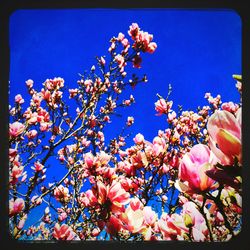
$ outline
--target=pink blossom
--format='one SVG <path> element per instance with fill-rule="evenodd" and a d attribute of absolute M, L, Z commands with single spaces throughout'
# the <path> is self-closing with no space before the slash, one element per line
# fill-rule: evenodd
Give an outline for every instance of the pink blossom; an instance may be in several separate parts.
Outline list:
<path fill-rule="evenodd" d="M 97 183 L 97 190 L 96 194 L 98 201 L 98 203 L 102 205 L 111 203 L 110 206 L 110 210 L 114 213 L 115 213 L 123 211 L 123 205 L 127 204 L 129 202 L 130 194 L 124 190 L 119 182 L 115 181 L 114 180 L 111 186 L 110 185 L 106 186 L 103 182 L 99 181 Z"/>
<path fill-rule="evenodd" d="M 174 110 L 173 112 L 168 114 L 168 122 L 172 122 L 176 117 L 176 113 Z"/>
<path fill-rule="evenodd" d="M 28 131 L 26 134 L 28 138 L 29 139 L 33 139 L 37 136 L 37 132 L 34 128 L 33 130 Z"/>
<path fill-rule="evenodd" d="M 65 212 L 63 212 L 59 214 L 58 219 L 60 222 L 66 219 L 67 217 L 67 213 Z"/>
<path fill-rule="evenodd" d="M 119 54 L 117 55 L 116 55 L 114 59 L 115 59 L 115 61 L 119 64 L 117 65 L 121 68 L 124 66 L 125 62 L 125 60 L 123 56 Z"/>
<path fill-rule="evenodd" d="M 122 176 L 119 177 L 119 182 L 120 182 L 122 187 L 123 187 L 125 191 L 130 192 L 132 192 L 134 189 L 135 193 L 138 189 L 139 187 L 139 182 L 134 180 L 134 181 L 129 178 Z"/>
<path fill-rule="evenodd" d="M 110 47 L 109 47 L 108 51 L 111 52 L 115 49 L 116 46 L 114 42 L 112 42 Z"/>
<path fill-rule="evenodd" d="M 144 140 L 144 136 L 140 133 L 138 133 L 133 140 L 134 140 L 134 142 L 138 145 L 139 145 L 143 144 Z"/>
<path fill-rule="evenodd" d="M 87 93 L 91 91 L 93 82 L 91 81 L 93 80 L 88 79 L 84 81 L 84 85 L 86 89 L 85 89 Z"/>
<path fill-rule="evenodd" d="M 150 53 L 154 53 L 155 49 L 156 51 L 157 45 L 155 42 L 150 42 L 152 43 L 149 43 L 146 51 Z"/>
<path fill-rule="evenodd" d="M 242 164 L 242 157 L 241 134 L 241 108 L 239 108 L 235 116 L 231 113 L 225 110 L 221 111 L 217 111 L 208 119 L 207 129 L 210 136 L 210 145 L 212 150 L 214 154 L 218 157 L 222 164 L 228 165 L 234 163 L 235 156 Z"/>
<path fill-rule="evenodd" d="M 144 216 L 143 211 L 140 209 L 134 210 L 130 207 L 132 206 L 128 206 L 125 211 L 125 212 L 120 215 L 120 218 L 121 220 L 124 224 L 124 228 L 128 230 L 128 231 L 132 233 L 136 233 L 142 230 L 143 226 Z"/>
<path fill-rule="evenodd" d="M 69 189 L 66 187 L 62 187 L 64 186 L 60 185 L 54 189 L 54 197 L 55 197 L 57 201 L 64 202 L 68 202 L 70 197 L 69 193 Z"/>
<path fill-rule="evenodd" d="M 39 129 L 41 129 L 39 130 L 43 132 L 48 131 L 49 127 L 50 127 L 50 123 L 45 122 L 41 122 L 40 125 Z"/>
<path fill-rule="evenodd" d="M 90 152 L 86 153 L 84 156 L 84 160 L 85 164 L 87 167 L 88 168 L 92 168 L 95 163 L 95 159 L 92 153 Z"/>
<path fill-rule="evenodd" d="M 23 199 L 21 198 L 16 198 L 18 199 L 13 200 L 15 199 L 11 199 L 9 202 L 9 215 L 10 217 L 17 214 L 21 213 L 24 208 L 25 204 Z"/>
<path fill-rule="evenodd" d="M 215 188 L 215 181 L 207 176 L 205 172 L 213 167 L 214 164 L 216 164 L 217 160 L 216 158 L 206 145 L 201 144 L 197 144 L 191 148 L 190 152 L 189 152 L 184 155 L 180 164 L 179 173 L 179 178 L 183 181 L 187 182 L 190 189 L 194 191 L 194 192 L 198 192 L 207 191 Z"/>
<path fill-rule="evenodd" d="M 106 63 L 105 59 L 103 58 L 105 57 L 101 57 L 99 61 L 102 66 L 104 66 Z"/>
<path fill-rule="evenodd" d="M 9 125 L 9 132 L 10 136 L 15 137 L 16 137 L 24 132 L 25 128 L 25 125 L 19 122 L 15 122 Z"/>
<path fill-rule="evenodd" d="M 155 137 L 154 137 L 153 141 L 153 145 L 157 144 L 163 147 L 164 149 L 166 147 L 166 143 L 164 139 L 158 136 L 157 136 Z"/>
<path fill-rule="evenodd" d="M 100 151 L 97 155 L 97 162 L 98 160 L 100 164 L 103 165 L 107 165 L 111 158 L 111 155 L 108 154 L 103 151 Z"/>
<path fill-rule="evenodd" d="M 43 99 L 43 95 L 40 93 L 34 93 L 32 97 L 30 105 L 33 106 L 35 106 L 39 108 Z"/>
<path fill-rule="evenodd" d="M 170 110 L 172 106 L 172 101 L 168 102 L 165 101 L 165 100 L 161 98 L 161 99 L 158 100 L 155 104 L 155 109 L 158 113 L 158 115 L 167 114 Z"/>
<path fill-rule="evenodd" d="M 94 195 L 92 190 L 87 190 L 85 193 L 86 196 L 88 200 L 90 206 L 92 206 L 97 203 L 97 199 L 95 195 Z"/>
<path fill-rule="evenodd" d="M 140 29 L 137 23 L 132 23 L 132 25 L 128 28 L 130 28 L 128 32 L 128 33 L 134 41 L 137 36 Z"/>
<path fill-rule="evenodd" d="M 72 229 L 72 228 L 65 224 L 64 224 L 60 226 L 57 222 L 54 227 L 54 230 L 52 234 L 55 239 L 60 240 L 73 240 L 75 238 L 75 234 Z"/>
<path fill-rule="evenodd" d="M 37 195 L 35 195 L 31 198 L 31 202 L 37 205 L 40 205 L 42 203 L 42 199 Z"/>
<path fill-rule="evenodd" d="M 42 89 L 41 94 L 44 100 L 48 102 L 52 101 L 51 100 L 51 96 L 52 98 L 51 93 L 49 90 L 46 90 Z"/>
<path fill-rule="evenodd" d="M 174 134 L 173 134 L 171 139 L 173 140 L 171 140 L 173 143 L 178 142 L 180 141 L 180 135 L 176 128 L 174 130 Z"/>
<path fill-rule="evenodd" d="M 78 92 L 78 89 L 69 89 L 70 96 L 68 97 L 71 98 L 72 98 L 76 96 Z"/>
<path fill-rule="evenodd" d="M 238 105 L 233 103 L 234 102 L 225 102 L 227 103 L 223 103 L 221 106 L 222 110 L 225 110 L 229 112 L 234 113 L 237 111 L 238 107 Z"/>
<path fill-rule="evenodd" d="M 153 53 L 157 47 L 157 45 L 155 42 L 151 42 L 153 39 L 153 35 L 148 33 L 141 30 L 140 29 L 137 24 L 132 24 L 130 27 L 129 34 L 134 41 L 133 47 L 139 49 L 143 52 L 146 52 Z"/>
<path fill-rule="evenodd" d="M 118 35 L 117 39 L 118 41 L 122 41 L 125 37 L 123 33 L 120 32 Z"/>
<path fill-rule="evenodd" d="M 97 136 L 99 140 L 103 142 L 105 139 L 104 133 L 100 131 L 98 131 Z"/>
<path fill-rule="evenodd" d="M 97 237 L 100 233 L 100 228 L 94 228 L 91 232 L 91 234 L 93 237 Z"/>
<path fill-rule="evenodd" d="M 143 213 L 145 224 L 150 226 L 153 227 L 156 222 L 158 218 L 156 213 L 154 212 L 150 206 L 145 206 L 143 209 Z"/>
<path fill-rule="evenodd" d="M 191 220 L 192 232 L 192 234 L 194 238 L 195 241 L 203 241 L 206 239 L 206 235 L 208 232 L 208 231 L 205 220 L 203 216 L 198 210 L 196 206 L 193 202 L 187 202 L 183 205 L 183 209 L 182 213 L 188 215 Z"/>
<path fill-rule="evenodd" d="M 37 121 L 41 123 L 41 122 L 48 123 L 49 123 L 50 119 L 50 116 L 48 112 L 44 109 L 40 107 L 37 111 L 38 111 Z"/>
<path fill-rule="evenodd" d="M 123 172 L 125 172 L 128 176 L 133 175 L 134 169 L 133 165 L 129 162 L 127 161 L 122 161 L 118 163 L 118 169 L 122 171 Z"/>
<path fill-rule="evenodd" d="M 125 51 L 127 51 L 130 45 L 129 46 L 129 42 L 127 38 L 124 38 L 121 42 L 123 46 L 125 49 Z"/>
<path fill-rule="evenodd" d="M 130 207 L 133 209 L 131 210 L 137 211 L 135 210 L 141 209 L 141 210 L 143 209 L 143 205 L 139 198 L 135 197 L 134 197 L 130 199 Z"/>
<path fill-rule="evenodd" d="M 160 168 L 160 173 L 163 174 L 167 174 L 168 173 L 170 169 L 169 166 L 164 163 L 163 163 L 161 167 Z"/>
<path fill-rule="evenodd" d="M 140 151 L 136 151 L 138 152 L 134 155 L 133 154 L 131 161 L 132 159 L 132 164 L 137 168 L 138 168 L 142 167 L 147 166 L 148 163 L 147 158 L 145 152 Z"/>
<path fill-rule="evenodd" d="M 32 88 L 33 86 L 33 82 L 34 84 L 33 80 L 30 79 L 26 81 L 26 84 L 28 88 Z"/>
<path fill-rule="evenodd" d="M 17 226 L 17 227 L 20 231 L 24 226 L 25 223 L 27 219 L 27 214 L 25 214 L 20 220 Z"/>
<path fill-rule="evenodd" d="M 127 120 L 126 125 L 129 126 L 131 126 L 134 122 L 134 117 L 130 116 L 127 118 Z"/>
<path fill-rule="evenodd" d="M 115 168 L 107 167 L 104 169 L 103 175 L 105 179 L 106 178 L 112 180 L 116 178 L 117 176 Z"/>
<path fill-rule="evenodd" d="M 24 103 L 24 100 L 20 94 L 19 94 L 15 96 L 15 101 L 17 104 L 21 104 Z"/>
<path fill-rule="evenodd" d="M 123 103 L 125 106 L 130 106 L 131 102 L 130 100 L 124 100 Z"/>
<path fill-rule="evenodd" d="M 24 113 L 23 117 L 26 118 L 27 123 L 33 125 L 31 124 L 36 124 L 37 120 L 38 113 L 36 112 L 32 112 L 29 107 Z"/>
<path fill-rule="evenodd" d="M 18 151 L 15 149 L 10 148 L 9 151 L 9 160 L 12 161 L 16 158 Z"/>
<path fill-rule="evenodd" d="M 82 137 L 81 140 L 81 142 L 84 147 L 88 147 L 90 145 L 91 141 L 88 140 L 84 137 Z"/>
<path fill-rule="evenodd" d="M 23 171 L 24 167 L 19 165 L 21 164 L 20 163 L 16 161 L 14 161 L 13 164 L 13 166 L 10 173 L 10 183 L 14 184 L 17 183 L 19 177 L 20 177 L 24 174 Z"/>
<path fill-rule="evenodd" d="M 209 98 L 211 97 L 211 93 L 207 92 L 207 94 L 206 92 L 204 98 L 208 99 Z"/>
<path fill-rule="evenodd" d="M 34 165 L 35 166 L 30 168 L 36 171 L 34 172 L 41 172 L 43 170 L 44 166 L 45 165 L 40 164 L 42 163 L 36 162 L 35 161 Z"/>
<path fill-rule="evenodd" d="M 53 79 L 47 79 L 44 84 L 45 87 L 49 90 L 57 90 L 63 87 L 64 85 L 64 79 L 59 77 L 57 77 Z"/>
<path fill-rule="evenodd" d="M 108 233 L 112 235 L 116 235 L 120 230 L 122 226 L 122 224 L 121 220 L 116 217 L 117 216 L 111 215 L 108 222 L 106 223 L 107 231 Z"/>
<path fill-rule="evenodd" d="M 158 156 L 165 151 L 164 150 L 164 149 L 162 145 L 155 143 L 157 144 L 153 144 L 152 151 L 152 155 L 157 157 Z"/>
<path fill-rule="evenodd" d="M 198 210 L 196 206 L 193 202 L 189 201 L 188 201 L 183 204 L 183 209 L 182 213 L 184 214 L 188 214 L 190 217 L 192 221 L 192 225 L 196 227 L 199 227 L 200 224 L 204 224 L 205 222 L 205 220 L 203 216 Z"/>
<path fill-rule="evenodd" d="M 163 239 L 166 240 L 170 240 L 183 239 L 183 234 L 188 232 L 188 228 L 185 226 L 184 221 L 182 216 L 176 213 L 174 214 L 168 215 L 167 213 L 163 213 L 159 221 L 158 220 L 158 225 L 159 229 L 163 236 Z"/>

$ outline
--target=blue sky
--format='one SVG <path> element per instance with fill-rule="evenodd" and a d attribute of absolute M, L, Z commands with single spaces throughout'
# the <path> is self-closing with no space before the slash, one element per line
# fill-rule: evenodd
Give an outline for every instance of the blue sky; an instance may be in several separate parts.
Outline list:
<path fill-rule="evenodd" d="M 159 129 L 164 129 L 168 126 L 164 117 L 155 116 L 154 104 L 157 100 L 156 94 L 167 96 L 169 82 L 172 86 L 173 90 L 171 98 L 174 102 L 174 109 L 177 110 L 177 104 L 183 105 L 183 109 L 194 109 L 198 106 L 207 104 L 204 98 L 204 93 L 209 92 L 214 96 L 221 93 L 222 101 L 239 101 L 239 95 L 236 90 L 232 74 L 241 74 L 242 69 L 241 56 L 241 20 L 237 13 L 231 10 L 212 10 L 150 9 L 146 10 L 142 9 L 133 10 L 125 9 L 80 9 L 48 10 L 21 10 L 14 12 L 10 18 L 9 34 L 10 56 L 10 104 L 13 104 L 15 94 L 21 93 L 28 105 L 25 83 L 26 79 L 34 79 L 36 89 L 41 89 L 41 84 L 48 78 L 61 77 L 65 79 L 65 85 L 74 89 L 79 78 L 78 74 L 90 69 L 95 62 L 95 56 L 108 55 L 109 41 L 112 36 L 117 36 L 120 31 L 127 35 L 128 26 L 137 21 L 141 29 L 154 35 L 154 40 L 158 46 L 154 54 L 150 55 L 143 55 L 142 70 L 134 69 L 141 75 L 146 73 L 149 79 L 148 83 L 142 83 L 134 89 L 130 88 L 123 95 L 128 97 L 133 94 L 137 103 L 120 114 L 124 115 L 119 118 L 114 118 L 106 135 L 107 139 L 116 135 L 129 114 L 135 118 L 135 124 L 130 131 L 133 135 L 128 145 L 130 145 L 133 136 L 140 132 L 144 134 L 145 138 L 150 141 L 156 136 Z"/>
<path fill-rule="evenodd" d="M 141 69 L 134 72 L 146 73 L 149 80 L 147 84 L 142 84 L 134 90 L 128 90 L 136 97 L 136 105 L 128 109 L 127 115 L 131 114 L 135 117 L 134 132 L 141 132 L 150 140 L 154 137 L 158 130 L 166 127 L 165 118 L 155 116 L 154 103 L 157 99 L 156 94 L 167 95 L 168 84 L 172 83 L 173 91 L 171 96 L 174 101 L 174 109 L 179 103 L 186 109 L 191 109 L 205 103 L 204 96 L 205 92 L 210 92 L 214 95 L 221 94 L 223 101 L 233 100 L 237 101 L 239 97 L 235 90 L 234 81 L 231 74 L 241 74 L 241 20 L 236 12 L 228 10 L 165 10 L 159 9 L 153 10 L 84 9 L 80 10 L 20 10 L 13 13 L 10 20 L 10 49 L 11 53 L 10 76 L 11 85 L 10 98 L 11 102 L 16 93 L 20 92 L 25 96 L 25 88 L 20 88 L 29 77 L 34 80 L 37 87 L 48 78 L 63 77 L 67 86 L 72 87 L 76 86 L 76 82 L 79 78 L 78 74 L 90 69 L 95 62 L 95 56 L 107 55 L 110 38 L 121 32 L 126 33 L 131 22 L 137 22 L 142 29 L 154 35 L 154 41 L 159 45 L 154 55 L 144 55 Z M 119 122 L 120 118 L 113 123 Z"/>

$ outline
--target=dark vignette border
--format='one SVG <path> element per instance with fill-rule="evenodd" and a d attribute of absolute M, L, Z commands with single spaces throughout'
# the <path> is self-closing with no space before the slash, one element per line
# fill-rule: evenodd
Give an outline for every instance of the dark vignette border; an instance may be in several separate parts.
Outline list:
<path fill-rule="evenodd" d="M 250 42 L 249 38 L 250 30 L 247 1 L 243 1 L 222 0 L 218 1 L 214 0 L 204 0 L 200 1 L 194 0 L 175 0 L 133 1 L 129 0 L 118 3 L 118 1 L 102 0 L 17 0 L 7 0 L 0 4 L 0 84 L 1 88 L 0 93 L 0 132 L 1 138 L 0 151 L 1 155 L 0 162 L 0 225 L 0 238 L 1 244 L 6 249 L 43 249 L 44 247 L 50 249 L 110 249 L 153 249 L 157 250 L 167 248 L 180 249 L 205 250 L 209 249 L 232 250 L 248 250 L 247 243 L 250 242 L 249 234 L 250 230 L 250 208 L 250 197 L 249 199 L 250 184 L 249 165 L 250 159 L 249 155 L 248 130 L 250 126 L 250 119 L 248 119 L 249 109 L 249 71 L 247 69 L 250 64 L 249 60 L 250 56 L 249 51 L 249 46 Z M 227 242 L 207 243 L 197 243 L 165 241 L 161 242 L 127 243 L 105 242 L 86 242 L 58 243 L 34 241 L 32 242 L 24 242 L 12 240 L 8 232 L 8 93 L 9 71 L 10 60 L 9 39 L 9 19 L 12 13 L 19 9 L 50 9 L 52 8 L 58 9 L 77 8 L 156 8 L 201 9 L 230 9 L 236 11 L 241 18 L 242 22 L 242 61 L 243 87 L 243 123 L 242 127 L 243 131 L 243 197 L 243 220 L 241 233 L 234 239 Z"/>

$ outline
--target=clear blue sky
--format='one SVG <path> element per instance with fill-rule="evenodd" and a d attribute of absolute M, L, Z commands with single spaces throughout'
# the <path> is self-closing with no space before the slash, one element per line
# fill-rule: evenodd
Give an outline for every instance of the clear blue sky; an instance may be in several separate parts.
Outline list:
<path fill-rule="evenodd" d="M 113 36 L 117 36 L 120 31 L 127 35 L 128 26 L 137 21 L 141 29 L 154 35 L 154 41 L 159 45 L 154 55 L 144 55 L 141 69 L 134 72 L 146 73 L 149 79 L 148 83 L 139 85 L 134 90 L 130 89 L 126 92 L 126 96 L 133 94 L 136 100 L 136 104 L 129 108 L 123 114 L 122 118 L 115 118 L 106 136 L 111 138 L 122 125 L 129 114 L 135 117 L 135 123 L 131 131 L 134 135 L 139 132 L 143 133 L 146 139 L 151 140 L 156 136 L 159 129 L 165 129 L 167 125 L 164 117 L 155 116 L 154 104 L 157 100 L 156 93 L 167 96 L 168 84 L 172 83 L 173 91 L 171 96 L 176 110 L 178 104 L 182 104 L 184 109 L 193 109 L 200 105 L 207 104 L 204 95 L 207 91 L 215 96 L 220 93 L 223 101 L 239 101 L 239 96 L 235 87 L 235 82 L 232 77 L 233 74 L 241 74 L 242 69 L 241 58 L 241 20 L 236 12 L 229 10 L 181 10 L 175 9 L 171 10 L 165 9 L 138 10 L 114 9 L 85 9 L 69 10 L 20 10 L 13 13 L 10 19 L 9 39 L 10 49 L 10 103 L 13 104 L 14 96 L 20 92 L 28 104 L 25 81 L 30 78 L 34 80 L 36 89 L 41 88 L 41 84 L 48 78 L 61 77 L 65 79 L 65 85 L 72 89 L 77 86 L 76 82 L 79 78 L 78 74 L 90 69 L 95 62 L 95 56 L 108 55 L 109 40 Z"/>
<path fill-rule="evenodd" d="M 136 105 L 128 109 L 126 113 L 135 116 L 134 133 L 143 132 L 146 138 L 150 140 L 154 137 L 158 130 L 166 127 L 165 118 L 155 116 L 154 103 L 157 99 L 156 92 L 166 97 L 169 82 L 173 87 L 172 98 L 177 109 L 177 104 L 183 105 L 185 109 L 193 108 L 205 103 L 204 96 L 205 92 L 210 92 L 214 95 L 221 94 L 224 101 L 233 100 L 238 100 L 238 95 L 235 90 L 234 81 L 231 76 L 241 73 L 241 20 L 237 13 L 229 10 L 216 10 L 212 11 L 206 10 L 155 10 L 83 9 L 81 10 L 20 10 L 13 13 L 10 20 L 10 45 L 11 57 L 10 74 L 11 88 L 10 97 L 12 102 L 14 94 L 21 92 L 25 96 L 25 81 L 30 78 L 35 81 L 35 86 L 40 87 L 42 82 L 48 78 L 61 77 L 65 78 L 65 85 L 71 87 L 76 86 L 76 82 L 79 78 L 78 74 L 90 69 L 95 60 L 95 56 L 108 55 L 107 50 L 109 46 L 109 39 L 121 32 L 126 33 L 129 26 L 132 22 L 137 22 L 143 30 L 153 34 L 158 47 L 154 55 L 144 55 L 141 73 L 147 73 L 149 80 L 148 84 L 142 84 L 134 90 L 130 89 L 127 95 L 131 92 L 136 97 Z"/>

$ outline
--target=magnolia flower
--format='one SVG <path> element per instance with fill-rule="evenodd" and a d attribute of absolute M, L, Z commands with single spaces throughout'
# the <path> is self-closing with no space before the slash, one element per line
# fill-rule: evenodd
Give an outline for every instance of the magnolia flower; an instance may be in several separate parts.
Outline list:
<path fill-rule="evenodd" d="M 28 88 L 32 88 L 34 83 L 33 80 L 30 79 L 26 81 L 26 84 Z"/>
<path fill-rule="evenodd" d="M 124 66 L 125 62 L 125 60 L 123 56 L 119 54 L 115 56 L 115 60 L 118 64 L 118 65 L 120 68 Z"/>
<path fill-rule="evenodd" d="M 25 128 L 25 124 L 24 126 L 23 124 L 19 122 L 15 122 L 9 125 L 9 132 L 10 136 L 15 137 L 16 137 L 24 132 Z"/>
<path fill-rule="evenodd" d="M 33 139 L 37 136 L 38 132 L 34 129 L 29 131 L 26 133 L 26 135 L 28 138 L 29 139 Z"/>
<path fill-rule="evenodd" d="M 163 99 L 162 98 L 158 100 L 155 104 L 155 109 L 158 113 L 158 115 L 167 114 L 170 110 L 172 106 L 173 102 L 172 101 L 168 102 L 167 102 Z"/>
<path fill-rule="evenodd" d="M 72 229 L 72 228 L 65 224 L 64 224 L 61 226 L 57 223 L 56 222 L 53 233 L 52 234 L 55 239 L 60 240 L 73 240 L 75 238 L 75 234 Z"/>
<path fill-rule="evenodd" d="M 136 134 L 136 135 L 133 140 L 134 140 L 134 142 L 138 145 L 142 144 L 144 141 L 144 136 L 141 134 L 140 133 Z"/>
<path fill-rule="evenodd" d="M 23 199 L 21 198 L 17 198 L 16 200 L 12 199 L 9 202 L 9 215 L 10 217 L 16 214 L 19 214 L 24 208 L 25 204 Z"/>
<path fill-rule="evenodd" d="M 134 41 L 136 37 L 137 36 L 140 29 L 137 23 L 131 23 L 133 24 L 129 27 L 130 29 L 128 32 L 128 33 Z"/>
<path fill-rule="evenodd" d="M 100 164 L 103 165 L 107 165 L 111 158 L 111 156 L 103 151 L 99 151 L 101 152 L 97 153 L 97 158 Z"/>
<path fill-rule="evenodd" d="M 179 177 L 182 181 L 187 182 L 188 186 L 192 191 L 197 192 L 207 191 L 215 188 L 215 181 L 207 176 L 205 172 L 213 167 L 213 165 L 217 163 L 217 159 L 216 158 L 206 145 L 201 144 L 197 144 L 191 148 L 190 152 L 189 152 L 184 155 L 180 164 L 179 173 Z"/>
<path fill-rule="evenodd" d="M 134 210 L 131 206 L 128 206 L 125 211 L 125 212 L 120 215 L 120 218 L 121 220 L 124 224 L 125 229 L 132 233 L 137 233 L 143 229 L 144 216 L 143 212 L 144 211 L 139 208 Z"/>
<path fill-rule="evenodd" d="M 127 120 L 126 124 L 127 126 L 131 126 L 134 122 L 134 117 L 129 116 L 128 118 L 127 116 Z"/>
<path fill-rule="evenodd" d="M 167 213 L 163 213 L 159 221 L 158 220 L 158 225 L 159 229 L 163 236 L 163 239 L 166 240 L 175 240 L 182 237 L 185 232 L 188 232 L 188 228 L 186 227 L 182 216 L 178 214 L 174 214 L 168 215 Z"/>
<path fill-rule="evenodd" d="M 34 165 L 35 166 L 30 168 L 36 171 L 34 172 L 40 172 L 44 169 L 44 165 L 40 164 L 42 163 L 36 162 L 35 161 Z"/>
<path fill-rule="evenodd" d="M 85 154 L 84 157 L 84 161 L 87 168 L 92 168 L 93 164 L 94 166 L 95 160 L 95 159 L 92 153 L 90 152 L 89 152 Z"/>
<path fill-rule="evenodd" d="M 185 224 L 192 227 L 192 234 L 195 241 L 203 241 L 206 239 L 206 235 L 208 232 L 208 231 L 205 220 L 203 216 L 198 210 L 196 206 L 193 202 L 186 202 L 183 206 L 183 210 L 182 212 L 184 216 L 184 218 L 186 218 Z"/>
<path fill-rule="evenodd" d="M 19 94 L 15 96 L 15 101 L 17 104 L 21 104 L 24 103 L 24 100 L 20 94 Z"/>
<path fill-rule="evenodd" d="M 130 207 L 133 208 L 131 209 L 135 211 L 139 209 L 143 209 L 143 205 L 139 198 L 135 197 L 134 197 L 130 199 Z"/>
<path fill-rule="evenodd" d="M 23 216 L 20 220 L 17 226 L 17 227 L 20 231 L 24 226 L 25 223 L 27 219 L 27 214 L 23 215 Z"/>
<path fill-rule="evenodd" d="M 143 209 L 144 220 L 145 224 L 153 227 L 156 222 L 157 218 L 158 218 L 156 213 L 154 212 L 150 206 L 145 206 Z"/>
<path fill-rule="evenodd" d="M 156 50 L 157 46 L 158 45 L 154 42 L 150 42 L 152 43 L 149 43 L 147 48 L 147 52 L 152 53 Z"/>
<path fill-rule="evenodd" d="M 112 185 L 111 186 L 107 186 L 99 180 L 97 183 L 97 194 L 96 192 L 97 199 L 99 204 L 103 205 L 105 204 L 110 206 L 109 209 L 114 213 L 120 212 L 122 211 L 124 207 L 123 205 L 127 204 L 129 202 L 130 194 L 124 190 L 119 182 L 113 181 Z"/>
<path fill-rule="evenodd" d="M 122 224 L 121 220 L 119 220 L 116 216 L 112 215 L 111 215 L 111 217 L 110 217 L 108 222 L 106 223 L 107 231 L 108 233 L 112 235 L 116 235 L 121 229 L 122 228 Z"/>
<path fill-rule="evenodd" d="M 104 66 L 106 62 L 104 58 L 102 57 L 101 57 L 99 62 L 100 62 L 101 65 Z"/>
<path fill-rule="evenodd" d="M 69 193 L 69 189 L 66 187 L 62 187 L 64 186 L 60 185 L 54 189 L 54 197 L 55 197 L 57 201 L 64 202 L 68 202 L 70 197 Z"/>
<path fill-rule="evenodd" d="M 208 119 L 207 129 L 210 136 L 210 146 L 212 151 L 218 158 L 223 165 L 230 165 L 234 163 L 234 158 L 236 157 L 241 165 L 242 161 L 242 156 L 241 133 L 241 121 L 242 117 L 241 112 L 241 108 L 239 108 L 235 116 L 231 113 L 225 110 L 221 111 L 217 111 Z"/>

